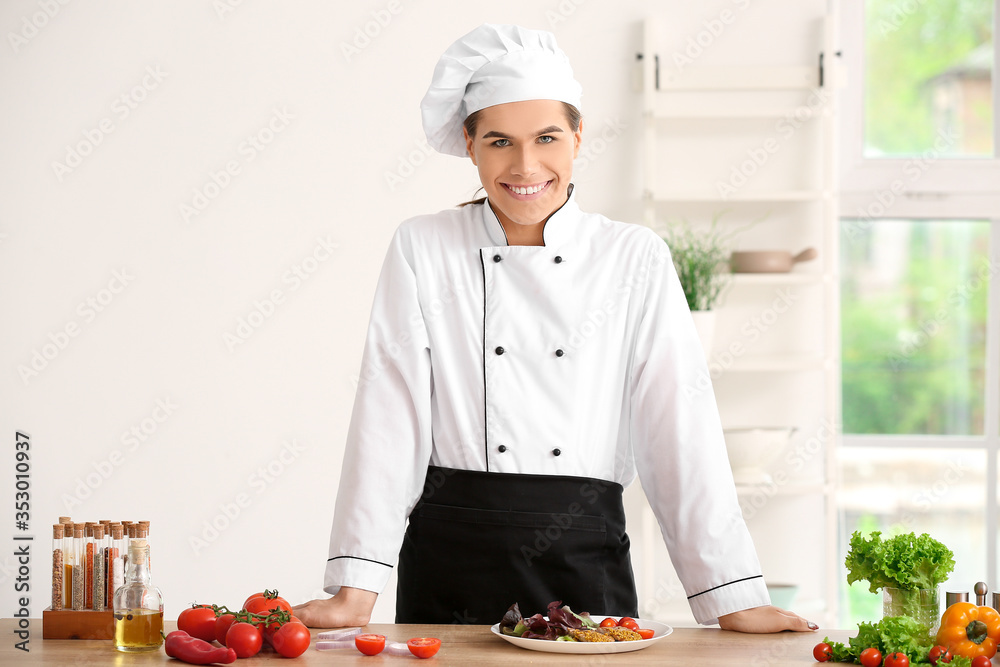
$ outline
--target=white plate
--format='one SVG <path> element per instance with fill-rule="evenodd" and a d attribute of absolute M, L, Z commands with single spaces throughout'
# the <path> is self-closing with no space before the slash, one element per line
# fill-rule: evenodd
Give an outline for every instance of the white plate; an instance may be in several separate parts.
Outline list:
<path fill-rule="evenodd" d="M 672 633 L 673 629 L 668 625 L 659 622 L 636 618 L 637 622 L 641 628 L 654 630 L 654 635 L 651 639 L 619 642 L 577 642 L 534 639 L 505 635 L 499 630 L 499 623 L 492 625 L 491 630 L 494 634 L 515 645 L 525 649 L 555 653 L 586 654 L 603 654 L 629 652 L 647 648 Z M 593 620 L 599 623 L 607 617 L 603 616 L 591 616 Z"/>

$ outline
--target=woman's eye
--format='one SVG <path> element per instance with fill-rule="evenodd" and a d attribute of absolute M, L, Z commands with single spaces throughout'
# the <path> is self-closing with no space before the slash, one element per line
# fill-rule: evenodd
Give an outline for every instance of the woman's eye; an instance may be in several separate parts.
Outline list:
<path fill-rule="evenodd" d="M 555 138 L 549 135 L 544 135 L 540 137 L 539 136 L 538 141 L 541 143 L 546 144 L 551 143 L 555 141 Z"/>
<path fill-rule="evenodd" d="M 509 145 L 510 144 L 509 140 L 505 139 L 496 139 L 498 140 L 494 141 L 492 145 L 498 147 L 505 147 Z"/>

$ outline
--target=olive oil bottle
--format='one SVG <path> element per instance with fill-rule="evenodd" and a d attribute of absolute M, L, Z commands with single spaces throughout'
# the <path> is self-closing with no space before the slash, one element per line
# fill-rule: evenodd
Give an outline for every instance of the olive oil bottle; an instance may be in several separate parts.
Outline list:
<path fill-rule="evenodd" d="M 156 650 L 162 645 L 163 611 L 162 596 L 158 588 L 151 584 L 149 569 L 149 544 L 144 538 L 130 541 L 128 567 L 124 584 L 115 591 L 113 605 L 115 629 L 114 645 L 117 650 L 125 652 L 139 652 Z"/>

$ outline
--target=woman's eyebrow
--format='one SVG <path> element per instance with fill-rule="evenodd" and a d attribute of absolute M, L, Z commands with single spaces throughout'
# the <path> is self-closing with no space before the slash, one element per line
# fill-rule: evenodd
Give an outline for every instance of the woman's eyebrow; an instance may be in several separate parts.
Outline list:
<path fill-rule="evenodd" d="M 563 129 L 558 126 L 553 125 L 542 129 L 534 133 L 534 136 L 539 136 L 541 135 L 559 132 L 563 132 Z M 513 139 L 513 137 L 504 133 L 497 131 L 489 131 L 484 134 L 482 138 L 485 139 L 492 138 Z"/>

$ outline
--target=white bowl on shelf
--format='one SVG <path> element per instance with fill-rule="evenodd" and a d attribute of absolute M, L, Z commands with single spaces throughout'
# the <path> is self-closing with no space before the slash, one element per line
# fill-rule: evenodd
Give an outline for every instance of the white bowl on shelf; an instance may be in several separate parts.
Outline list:
<path fill-rule="evenodd" d="M 767 484 L 772 480 L 766 469 L 786 448 L 792 435 L 797 430 L 793 427 L 750 427 L 746 428 L 728 428 L 723 430 L 729 459 L 735 482 L 741 485 L 750 485 Z"/>

